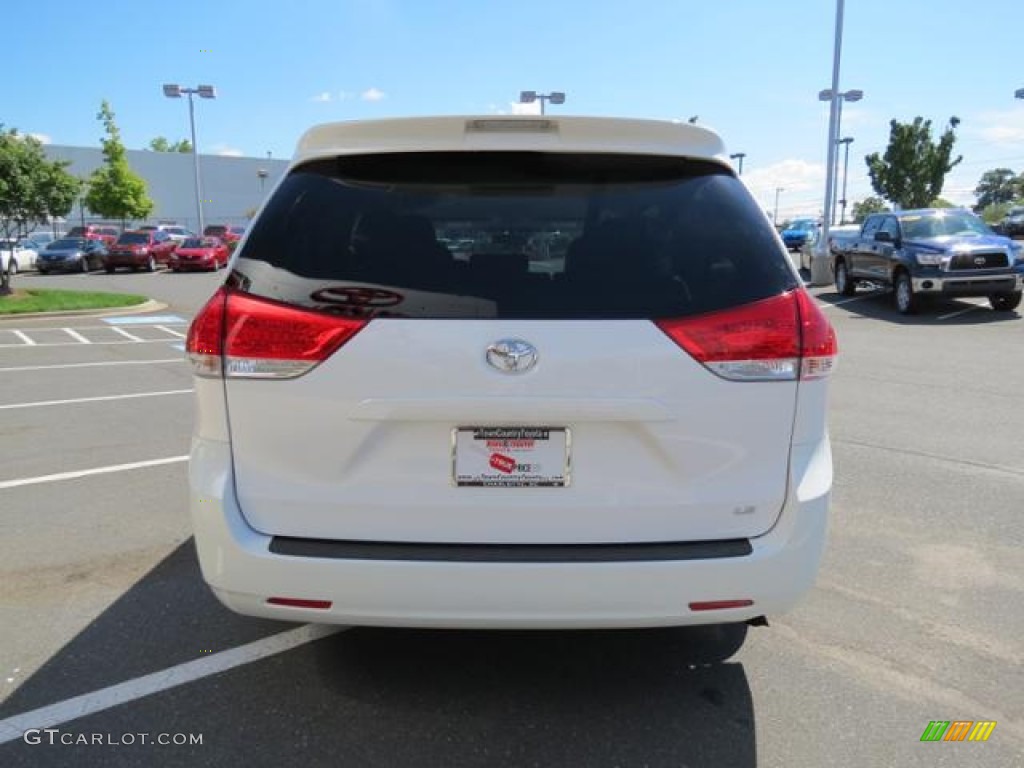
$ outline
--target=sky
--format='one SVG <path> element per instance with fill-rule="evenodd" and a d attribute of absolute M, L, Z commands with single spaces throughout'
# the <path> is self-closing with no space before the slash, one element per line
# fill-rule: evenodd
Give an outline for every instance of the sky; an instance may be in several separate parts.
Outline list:
<path fill-rule="evenodd" d="M 111 103 L 126 146 L 142 150 L 156 135 L 178 140 L 189 135 L 187 103 L 162 96 L 161 84 L 215 85 L 218 98 L 196 102 L 197 142 L 202 153 L 289 158 L 300 135 L 311 125 L 340 120 L 439 114 L 508 114 L 526 109 L 517 102 L 520 90 L 565 91 L 566 104 L 548 107 L 549 113 L 697 120 L 721 134 L 730 152 L 745 152 L 743 177 L 763 206 L 771 212 L 779 187 L 779 218 L 817 214 L 823 209 L 829 104 L 818 101 L 818 92 L 831 86 L 836 4 L 833 0 L 695 2 L 684 0 L 299 0 L 293 3 L 229 0 L 184 0 L 160 5 L 144 0 L 9 0 L 4 13 L 5 29 L 5 73 L 0 78 L 0 123 L 54 144 L 97 146 L 103 130 L 95 115 L 103 98 Z M 964 160 L 948 177 L 942 196 L 958 204 L 970 204 L 981 173 L 998 166 L 1024 172 L 1024 101 L 1013 97 L 1024 84 L 1024 3 L 1019 0 L 846 0 L 840 90 L 862 89 L 864 100 L 844 106 L 841 135 L 852 137 L 847 198 L 852 202 L 872 194 L 863 156 L 886 148 L 890 119 L 930 118 L 937 134 L 954 114 L 961 119 L 956 150 Z"/>

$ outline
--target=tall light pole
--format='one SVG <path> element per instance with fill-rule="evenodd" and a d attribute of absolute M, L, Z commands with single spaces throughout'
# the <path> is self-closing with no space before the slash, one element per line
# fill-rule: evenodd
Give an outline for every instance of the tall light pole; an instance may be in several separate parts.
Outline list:
<path fill-rule="evenodd" d="M 778 219 L 779 197 L 781 192 L 785 191 L 784 188 L 776 187 L 775 192 L 775 201 L 773 217 L 773 224 L 777 229 L 778 225 Z"/>
<path fill-rule="evenodd" d="M 737 152 L 739 153 L 730 154 L 730 159 L 738 159 L 738 175 L 742 175 L 743 169 L 743 160 L 747 154 L 743 152 Z"/>
<path fill-rule="evenodd" d="M 204 227 L 200 173 L 200 163 L 196 135 L 194 114 L 193 95 L 198 94 L 200 98 L 207 99 L 216 98 L 216 91 L 214 87 L 209 85 L 200 85 L 196 88 L 183 88 L 176 84 L 163 84 L 163 94 L 169 98 L 179 98 L 184 94 L 188 94 L 189 106 L 189 115 L 194 166 L 195 197 L 196 203 L 198 226 L 198 234 L 202 234 Z"/>
<path fill-rule="evenodd" d="M 849 148 L 850 144 L 854 141 L 853 137 L 845 137 L 838 142 L 844 145 L 844 161 L 842 197 L 839 201 L 841 208 L 841 214 L 839 224 L 844 226 L 845 222 L 845 213 L 847 205 L 847 184 L 848 174 Z"/>
<path fill-rule="evenodd" d="M 832 206 L 833 183 L 838 134 L 839 87 L 844 10 L 844 0 L 837 0 L 831 89 L 819 93 L 819 99 L 830 101 L 829 124 L 828 128 L 825 202 L 822 232 L 812 251 L 811 266 L 811 285 L 824 285 L 831 281 L 828 247 L 830 221 Z"/>
<path fill-rule="evenodd" d="M 855 102 L 863 98 L 863 91 L 857 89 L 839 93 L 836 97 L 837 107 L 835 128 L 836 144 L 840 143 L 838 137 L 841 131 L 842 107 L 844 101 Z M 838 198 L 838 154 L 835 158 L 835 171 L 833 175 L 831 214 L 827 217 L 833 226 L 835 224 L 835 203 Z M 833 92 L 830 88 L 819 92 L 819 101 L 833 101 Z"/>
<path fill-rule="evenodd" d="M 542 94 L 535 91 L 521 91 L 520 98 L 520 103 L 533 103 L 539 100 L 541 105 L 541 115 L 546 114 L 545 105 L 549 100 L 551 104 L 558 105 L 564 104 L 566 96 L 564 92 L 552 92 L 548 94 Z"/>

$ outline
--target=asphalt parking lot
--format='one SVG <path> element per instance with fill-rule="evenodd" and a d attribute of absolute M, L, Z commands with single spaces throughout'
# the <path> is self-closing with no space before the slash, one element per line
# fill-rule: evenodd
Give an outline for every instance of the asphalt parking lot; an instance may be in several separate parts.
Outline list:
<path fill-rule="evenodd" d="M 887 297 L 864 291 L 852 299 L 813 289 L 838 331 L 842 355 L 832 391 L 831 424 L 836 470 L 830 547 L 816 589 L 792 614 L 769 618 L 770 626 L 603 632 L 500 633 L 314 628 L 247 619 L 222 609 L 201 583 L 190 535 L 186 503 L 186 457 L 191 426 L 191 378 L 180 351 L 187 322 L 224 276 L 157 274 L 19 277 L 18 284 L 113 289 L 147 294 L 168 304 L 167 310 L 123 321 L 80 317 L 0 320 L 0 760 L 0 765 L 280 765 L 298 762 L 347 766 L 1020 766 L 1024 752 L 1024 477 L 1024 317 L 991 312 L 981 300 L 942 303 L 915 317 L 899 317 Z M 986 743 L 921 743 L 922 732 L 931 720 L 996 721 Z M 202 743 L 156 744 L 159 735 Z"/>

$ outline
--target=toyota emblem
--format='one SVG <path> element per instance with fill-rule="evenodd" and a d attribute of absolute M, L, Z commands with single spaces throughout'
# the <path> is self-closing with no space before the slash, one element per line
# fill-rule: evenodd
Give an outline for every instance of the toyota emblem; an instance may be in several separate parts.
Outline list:
<path fill-rule="evenodd" d="M 486 348 L 486 359 L 489 365 L 504 373 L 523 373 L 529 370 L 536 364 L 538 356 L 537 350 L 529 343 L 520 339 L 503 339 L 493 343 Z"/>

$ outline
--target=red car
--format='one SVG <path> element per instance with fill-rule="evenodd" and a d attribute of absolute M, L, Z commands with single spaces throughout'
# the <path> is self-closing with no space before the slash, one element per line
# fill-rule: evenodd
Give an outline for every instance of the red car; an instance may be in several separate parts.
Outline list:
<path fill-rule="evenodd" d="M 221 239 L 214 237 L 188 238 L 178 248 L 172 256 L 169 262 L 169 266 L 172 271 L 196 270 L 205 270 L 214 271 L 227 265 L 230 257 L 230 251 L 228 247 Z"/>
<path fill-rule="evenodd" d="M 151 272 L 155 270 L 158 263 L 168 263 L 178 244 L 163 231 L 133 231 L 123 233 L 117 240 L 115 244 L 109 247 L 107 254 L 103 260 L 103 266 L 107 273 L 112 273 L 118 267 L 129 267 L 134 271 L 143 268 Z"/>
<path fill-rule="evenodd" d="M 244 227 L 239 227 L 223 225 L 209 225 L 204 228 L 203 237 L 214 237 L 223 241 L 227 244 L 240 240 L 245 231 Z"/>
<path fill-rule="evenodd" d="M 64 236 L 68 238 L 81 238 L 101 241 L 105 246 L 110 247 L 118 240 L 119 234 L 117 228 L 108 226 L 86 225 L 74 227 Z"/>

